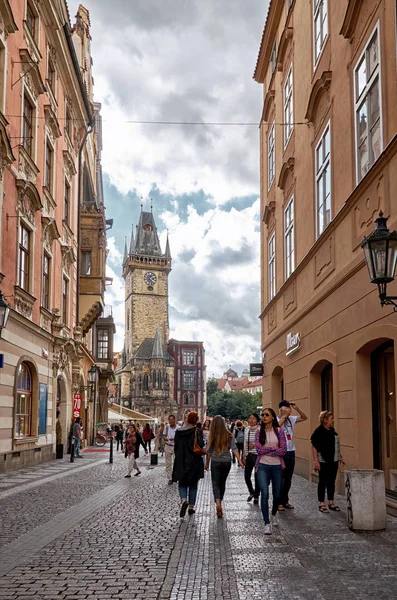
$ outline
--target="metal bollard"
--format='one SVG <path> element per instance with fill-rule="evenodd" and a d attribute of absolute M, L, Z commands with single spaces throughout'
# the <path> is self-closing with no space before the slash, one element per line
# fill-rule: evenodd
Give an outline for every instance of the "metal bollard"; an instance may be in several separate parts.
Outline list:
<path fill-rule="evenodd" d="M 110 447 L 109 460 L 109 464 L 112 464 L 113 462 L 113 443 L 114 441 L 112 436 L 110 439 Z"/>
<path fill-rule="evenodd" d="M 71 447 L 71 451 L 70 462 L 73 463 L 74 461 L 74 443 L 72 440 Z"/>

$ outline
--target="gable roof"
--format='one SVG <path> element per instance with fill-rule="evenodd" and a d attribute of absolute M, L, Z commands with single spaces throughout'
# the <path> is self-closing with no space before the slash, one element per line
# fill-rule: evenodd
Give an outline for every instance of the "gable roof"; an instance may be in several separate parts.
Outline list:
<path fill-rule="evenodd" d="M 133 359 L 144 359 L 146 360 L 154 358 L 159 358 L 168 361 L 174 362 L 173 358 L 168 352 L 166 348 L 161 345 L 160 348 L 156 344 L 156 357 L 153 353 L 155 349 L 155 342 L 156 338 L 145 338 L 134 355 Z"/>

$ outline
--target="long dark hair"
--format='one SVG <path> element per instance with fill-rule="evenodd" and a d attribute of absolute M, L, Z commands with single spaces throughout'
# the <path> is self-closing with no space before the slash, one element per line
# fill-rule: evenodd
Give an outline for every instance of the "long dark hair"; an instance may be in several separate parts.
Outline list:
<path fill-rule="evenodd" d="M 279 426 L 277 418 L 275 411 L 271 408 L 263 408 L 262 412 L 266 411 L 270 413 L 273 417 L 272 422 L 272 427 L 275 433 L 277 434 L 277 429 L 278 431 Z M 264 423 L 262 420 L 261 424 L 259 438 L 259 442 L 263 445 L 265 445 L 266 441 L 266 428 Z"/>

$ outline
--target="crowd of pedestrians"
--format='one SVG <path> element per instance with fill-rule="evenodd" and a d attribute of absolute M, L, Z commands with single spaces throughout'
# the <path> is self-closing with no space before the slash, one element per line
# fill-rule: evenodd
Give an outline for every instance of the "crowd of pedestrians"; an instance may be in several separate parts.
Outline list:
<path fill-rule="evenodd" d="M 178 424 L 175 415 L 169 415 L 167 424 L 161 422 L 155 431 L 148 422 L 143 427 L 138 423 L 122 423 L 113 425 L 109 430 L 117 442 L 117 451 L 123 452 L 128 460 L 127 478 L 142 474 L 138 464 L 140 446 L 147 455 L 152 451 L 151 445 L 154 440 L 154 451 L 164 455 L 166 476 L 169 486 L 177 482 L 180 500 L 179 516 L 194 515 L 200 479 L 204 477 L 204 471 L 210 471 L 217 518 L 223 517 L 223 501 L 232 461 L 244 470 L 244 479 L 249 493 L 247 501 L 260 505 L 264 523 L 264 533 L 269 535 L 279 523 L 278 513 L 294 509 L 289 496 L 295 465 L 294 431 L 297 424 L 308 419 L 296 403 L 284 400 L 279 403 L 278 416 L 271 407 L 265 408 L 259 414 L 251 412 L 246 423 L 240 420 L 229 424 L 221 415 L 206 419 L 203 424 L 199 423 L 198 412 L 188 410 Z M 334 501 L 335 483 L 339 466 L 344 464 L 340 449 L 339 437 L 334 428 L 334 415 L 329 411 L 321 411 L 319 418 L 319 425 L 312 434 L 311 439 L 314 467 L 318 474 L 318 499 L 320 512 L 341 511 Z M 81 428 L 80 418 L 76 418 L 72 433 L 76 458 L 80 456 Z M 269 488 L 271 484 L 272 490 L 272 504 L 269 508 Z M 324 501 L 327 493 L 327 507 Z"/>

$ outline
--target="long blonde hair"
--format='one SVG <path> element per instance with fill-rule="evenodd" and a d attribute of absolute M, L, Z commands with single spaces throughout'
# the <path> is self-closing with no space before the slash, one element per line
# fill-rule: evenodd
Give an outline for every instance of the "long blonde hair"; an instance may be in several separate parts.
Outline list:
<path fill-rule="evenodd" d="M 220 455 L 230 449 L 231 443 L 232 434 L 228 430 L 226 426 L 225 422 L 222 416 L 218 415 L 212 419 L 210 427 L 207 447 L 212 449 L 216 454 Z"/>

